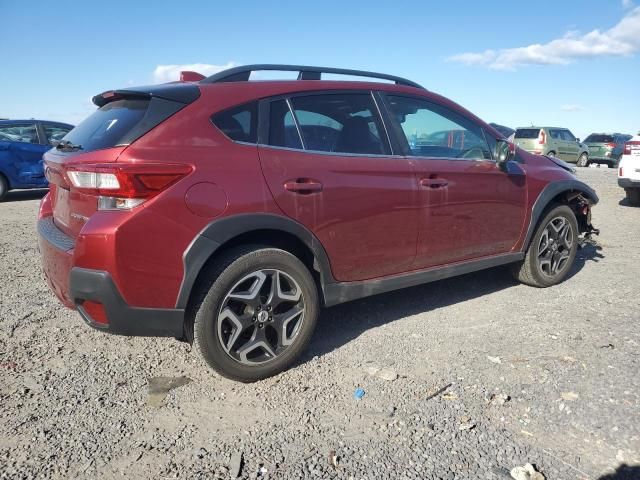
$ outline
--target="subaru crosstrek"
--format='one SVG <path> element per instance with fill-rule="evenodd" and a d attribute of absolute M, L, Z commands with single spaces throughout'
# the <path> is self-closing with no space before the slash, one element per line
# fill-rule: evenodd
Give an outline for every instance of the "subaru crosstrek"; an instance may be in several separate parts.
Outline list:
<path fill-rule="evenodd" d="M 40 206 L 38 228 L 44 272 L 52 289 L 65 305 L 78 311 L 87 324 L 106 332 L 127 335 L 168 336 L 196 343 L 207 362 L 222 375 L 244 382 L 268 377 L 290 366 L 309 342 L 321 308 L 380 293 L 509 263 L 516 278 L 529 285 L 546 288 L 563 280 L 572 267 L 579 242 L 592 233 L 590 211 L 598 199 L 593 189 L 576 179 L 564 162 L 518 149 L 487 124 L 458 105 L 406 79 L 383 74 L 319 67 L 259 65 L 235 68 L 205 78 L 194 72 L 182 72 L 181 82 L 105 92 L 93 98 L 99 108 L 46 154 L 46 173 L 52 187 Z M 250 81 L 255 70 L 298 71 L 298 81 Z M 324 73 L 364 76 L 366 81 L 321 80 Z"/>

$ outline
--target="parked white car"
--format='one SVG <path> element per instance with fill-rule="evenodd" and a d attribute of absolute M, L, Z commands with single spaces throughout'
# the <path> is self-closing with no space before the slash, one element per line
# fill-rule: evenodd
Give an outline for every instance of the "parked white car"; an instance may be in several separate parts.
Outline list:
<path fill-rule="evenodd" d="M 623 153 L 618 168 L 618 185 L 625 189 L 627 198 L 630 204 L 640 206 L 640 131 L 639 134 L 628 140 L 625 144 Z"/>

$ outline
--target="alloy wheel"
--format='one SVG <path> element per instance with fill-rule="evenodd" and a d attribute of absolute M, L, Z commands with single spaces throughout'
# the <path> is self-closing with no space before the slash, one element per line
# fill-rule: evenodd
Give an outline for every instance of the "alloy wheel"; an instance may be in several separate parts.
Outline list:
<path fill-rule="evenodd" d="M 262 269 L 248 274 L 236 283 L 225 296 L 218 314 L 217 323 L 218 338 L 225 352 L 237 362 L 247 365 L 262 364 L 271 361 L 280 355 L 292 345 L 300 332 L 305 318 L 305 300 L 301 287 L 291 275 L 276 269 Z"/>
<path fill-rule="evenodd" d="M 538 244 L 538 253 L 537 260 L 540 271 L 546 276 L 553 277 L 561 273 L 567 268 L 574 240 L 574 233 L 570 223 L 565 217 L 559 216 L 554 218 L 548 223 L 543 231 Z"/>

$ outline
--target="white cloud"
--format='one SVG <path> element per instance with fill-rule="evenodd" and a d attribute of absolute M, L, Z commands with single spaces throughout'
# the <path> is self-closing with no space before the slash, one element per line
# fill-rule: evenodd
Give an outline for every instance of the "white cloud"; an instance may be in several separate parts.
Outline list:
<path fill-rule="evenodd" d="M 564 112 L 581 112 L 586 110 L 584 106 L 576 104 L 565 104 L 560 107 L 560 110 Z"/>
<path fill-rule="evenodd" d="M 236 62 L 229 62 L 224 65 L 216 65 L 203 63 L 185 64 L 162 65 L 158 65 L 153 72 L 153 79 L 155 83 L 162 83 L 174 81 L 178 81 L 180 76 L 180 71 L 194 71 L 206 76 L 212 75 L 223 70 L 236 66 Z"/>
<path fill-rule="evenodd" d="M 623 8 L 627 9 L 633 7 L 634 5 L 634 4 L 633 0 L 622 0 L 622 4 Z"/>
<path fill-rule="evenodd" d="M 562 38 L 556 39 L 544 44 L 534 44 L 523 47 L 495 50 L 486 50 L 482 52 L 468 52 L 448 57 L 449 61 L 458 62 L 467 65 L 476 65 L 498 70 L 514 70 L 519 67 L 531 65 L 565 65 L 582 58 L 606 56 L 621 56 L 630 55 L 640 50 L 640 7 L 635 7 L 615 26 L 605 31 L 595 30 L 584 34 L 574 31 L 567 32 Z"/>

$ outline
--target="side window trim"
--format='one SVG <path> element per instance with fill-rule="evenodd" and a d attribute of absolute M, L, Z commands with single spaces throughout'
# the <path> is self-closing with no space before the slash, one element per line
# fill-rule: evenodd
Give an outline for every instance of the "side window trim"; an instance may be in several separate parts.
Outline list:
<path fill-rule="evenodd" d="M 394 92 L 380 91 L 380 96 L 383 101 L 384 107 L 392 126 L 394 136 L 397 136 L 396 140 L 402 147 L 405 152 L 404 156 L 419 159 L 434 159 L 443 160 L 466 161 L 478 162 L 481 161 L 495 163 L 494 152 L 492 152 L 488 141 L 485 136 L 487 134 L 484 127 L 441 104 L 426 98 L 402 92 Z M 396 121 L 392 114 L 391 108 L 388 103 L 388 96 L 404 97 L 438 107 L 439 108 L 451 113 L 454 118 L 458 117 L 467 122 L 477 127 L 482 133 L 482 137 L 491 156 L 491 159 L 475 158 L 443 157 L 417 156 L 412 154 L 408 141 L 400 123 Z M 439 114 L 437 111 L 433 110 L 435 114 Z"/>
<path fill-rule="evenodd" d="M 287 97 L 285 101 L 291 115 L 299 137 L 301 146 L 303 151 L 307 151 L 304 137 L 302 133 L 296 113 L 292 106 L 291 101 L 291 97 Z"/>

